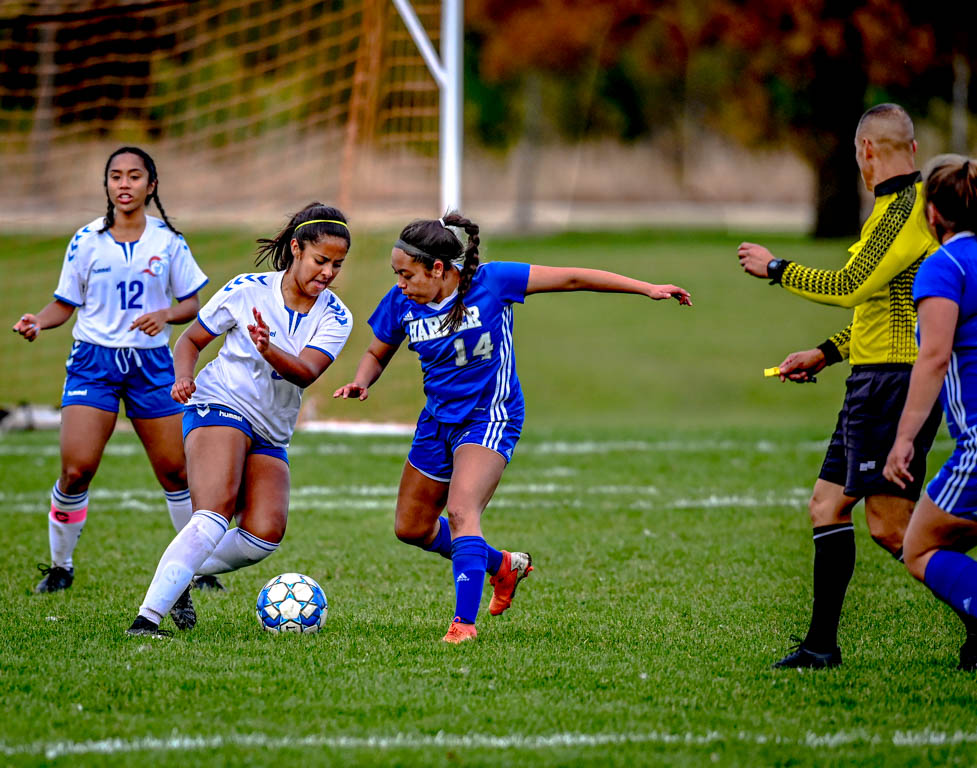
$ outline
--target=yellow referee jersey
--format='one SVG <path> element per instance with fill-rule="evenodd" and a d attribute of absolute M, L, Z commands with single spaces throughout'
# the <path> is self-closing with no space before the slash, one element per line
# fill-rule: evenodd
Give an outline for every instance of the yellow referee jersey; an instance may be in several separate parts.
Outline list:
<path fill-rule="evenodd" d="M 859 241 L 850 247 L 851 257 L 843 268 L 837 271 L 814 269 L 791 262 L 783 270 L 781 283 L 789 291 L 810 300 L 826 304 L 854 308 L 853 323 L 821 346 L 832 363 L 847 356 L 852 364 L 913 363 L 918 355 L 915 335 L 916 313 L 912 297 L 913 283 L 920 263 L 938 247 L 925 221 L 922 184 L 919 172 L 892 178 L 875 187 L 876 200 L 871 214 L 864 223 Z M 836 348 L 838 356 L 834 357 L 826 346 Z"/>

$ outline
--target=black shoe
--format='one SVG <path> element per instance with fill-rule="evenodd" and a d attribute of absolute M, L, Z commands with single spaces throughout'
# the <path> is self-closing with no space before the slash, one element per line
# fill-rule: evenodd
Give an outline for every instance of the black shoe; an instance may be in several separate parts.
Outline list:
<path fill-rule="evenodd" d="M 221 591 L 226 591 L 225 587 L 218 579 L 216 575 L 197 575 L 191 582 L 191 588 L 202 590 Z"/>
<path fill-rule="evenodd" d="M 789 654 L 774 664 L 772 668 L 827 668 L 840 666 L 842 662 L 840 649 L 836 647 L 833 651 L 826 653 L 820 653 L 807 649 L 800 638 L 792 636 L 791 641 L 796 643 L 790 650 Z"/>
<path fill-rule="evenodd" d="M 131 626 L 126 630 L 126 634 L 130 636 L 148 636 L 164 638 L 168 638 L 172 636 L 172 632 L 158 628 L 160 627 L 143 616 L 137 616 Z"/>
<path fill-rule="evenodd" d="M 977 671 L 977 636 L 972 635 L 968 635 L 965 643 L 961 646 L 959 655 L 960 661 L 956 669 L 966 671 Z"/>
<path fill-rule="evenodd" d="M 195 625 L 197 619 L 194 606 L 190 596 L 190 587 L 188 586 L 180 596 L 170 610 L 170 614 L 176 626 L 179 630 L 185 630 L 192 629 Z"/>
<path fill-rule="evenodd" d="M 47 566 L 43 564 L 38 564 L 37 567 L 43 575 L 42 579 L 35 588 L 35 593 L 47 593 L 61 591 L 70 588 L 73 582 L 73 568 L 66 568 L 58 566 Z"/>

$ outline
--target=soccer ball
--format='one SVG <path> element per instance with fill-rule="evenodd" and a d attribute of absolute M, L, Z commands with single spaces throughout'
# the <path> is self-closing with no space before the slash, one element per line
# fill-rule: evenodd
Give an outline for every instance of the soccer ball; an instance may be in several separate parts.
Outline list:
<path fill-rule="evenodd" d="M 293 632 L 298 633 L 313 633 L 318 631 L 325 622 L 328 607 L 326 596 L 318 583 L 310 577 L 296 573 L 287 573 L 275 577 L 265 584 L 259 593 L 257 600 L 256 612 L 258 620 L 267 631 L 275 633 Z"/>

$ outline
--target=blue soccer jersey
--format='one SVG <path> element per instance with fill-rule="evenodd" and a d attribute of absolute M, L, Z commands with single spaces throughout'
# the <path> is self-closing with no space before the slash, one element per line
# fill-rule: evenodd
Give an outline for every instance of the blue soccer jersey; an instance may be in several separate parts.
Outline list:
<path fill-rule="evenodd" d="M 513 341 L 513 302 L 524 302 L 530 269 L 529 264 L 498 262 L 481 265 L 474 274 L 470 288 L 463 298 L 468 314 L 455 332 L 441 328 L 442 322 L 456 300 L 455 293 L 438 303 L 419 304 L 409 299 L 395 285 L 384 297 L 368 321 L 376 337 L 384 343 L 399 346 L 406 338 L 409 348 L 418 354 L 422 367 L 427 412 L 440 423 L 459 424 L 475 418 L 503 421 L 523 418 L 524 402 L 515 367 Z"/>
<path fill-rule="evenodd" d="M 957 440 L 968 431 L 977 433 L 977 238 L 970 232 L 959 234 L 939 247 L 920 267 L 914 284 L 913 297 L 916 304 L 925 298 L 938 297 L 950 299 L 960 306 L 951 359 L 941 393 L 941 398 L 951 435 Z"/>
<path fill-rule="evenodd" d="M 146 349 L 167 346 L 171 331 L 168 323 L 159 334 L 152 337 L 140 330 L 130 330 L 133 321 L 144 314 L 169 307 L 173 300 L 181 301 L 197 293 L 207 282 L 207 278 L 197 265 L 183 237 L 174 233 L 161 219 L 147 215 L 145 229 L 138 241 L 121 243 L 114 240 L 110 232 L 99 232 L 104 220 L 100 217 L 79 230 L 68 245 L 55 298 L 78 308 L 73 334 L 76 340 L 105 347 Z"/>

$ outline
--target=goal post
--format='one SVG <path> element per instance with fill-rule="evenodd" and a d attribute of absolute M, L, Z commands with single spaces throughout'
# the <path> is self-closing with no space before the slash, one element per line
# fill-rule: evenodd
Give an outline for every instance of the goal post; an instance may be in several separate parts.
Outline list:
<path fill-rule="evenodd" d="M 441 57 L 436 53 L 409 0 L 392 0 L 439 88 L 439 170 L 442 211 L 461 208 L 463 130 L 463 0 L 442 0 L 441 21 Z"/>

